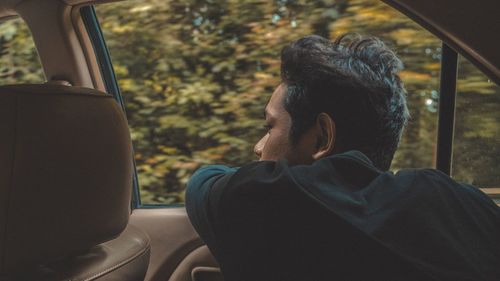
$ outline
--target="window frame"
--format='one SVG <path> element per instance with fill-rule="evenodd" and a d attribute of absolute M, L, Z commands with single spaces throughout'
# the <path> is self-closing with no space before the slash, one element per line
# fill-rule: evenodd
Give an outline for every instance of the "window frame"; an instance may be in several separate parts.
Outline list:
<path fill-rule="evenodd" d="M 91 41 L 99 68 L 105 87 L 107 93 L 111 94 L 120 105 L 124 113 L 126 113 L 124 102 L 118 84 L 112 63 L 108 48 L 105 42 L 103 34 L 93 5 L 80 7 L 80 13 L 87 32 Z M 133 179 L 131 207 L 133 209 L 142 208 L 141 200 L 139 190 L 137 169 L 136 166 L 135 159 L 133 159 Z"/>
<path fill-rule="evenodd" d="M 455 122 L 456 90 L 458 67 L 458 53 L 443 42 L 442 46 L 440 78 L 439 87 L 439 105 L 438 116 L 437 139 L 436 168 L 451 177 L 452 154 L 453 148 L 453 142 Z"/>

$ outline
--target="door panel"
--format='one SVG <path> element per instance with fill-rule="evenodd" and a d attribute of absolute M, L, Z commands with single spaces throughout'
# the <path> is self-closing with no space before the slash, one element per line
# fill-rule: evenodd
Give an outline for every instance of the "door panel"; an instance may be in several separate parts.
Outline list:
<path fill-rule="evenodd" d="M 154 209 L 135 209 L 130 218 L 130 224 L 138 227 L 148 234 L 151 240 L 151 254 L 149 268 L 144 281 L 199 281 L 222 280 L 218 266 L 214 258 L 197 234 L 189 221 L 185 208 L 156 208 Z"/>
<path fill-rule="evenodd" d="M 196 249 L 190 253 L 183 260 L 176 268 L 168 281 L 223 281 L 222 275 L 215 260 L 212 255 L 207 246 L 204 245 Z"/>

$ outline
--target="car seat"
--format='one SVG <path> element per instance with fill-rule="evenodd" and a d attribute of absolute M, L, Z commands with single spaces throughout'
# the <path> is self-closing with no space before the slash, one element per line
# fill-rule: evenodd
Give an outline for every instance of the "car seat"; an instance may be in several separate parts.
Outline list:
<path fill-rule="evenodd" d="M 131 201 L 133 166 L 131 141 L 126 119 L 122 110 L 112 96 L 92 89 L 53 84 L 0 86 L 0 280 L 6 281 L 31 280 L 118 280 L 122 281 L 143 280 L 148 266 L 150 250 L 149 239 L 141 230 L 128 224 Z"/>

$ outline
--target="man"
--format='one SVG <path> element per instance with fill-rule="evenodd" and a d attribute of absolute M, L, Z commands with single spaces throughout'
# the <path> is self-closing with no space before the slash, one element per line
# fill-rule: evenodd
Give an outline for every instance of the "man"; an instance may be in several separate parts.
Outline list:
<path fill-rule="evenodd" d="M 403 63 L 379 39 L 356 36 L 342 37 L 333 42 L 317 36 L 308 36 L 286 46 L 282 51 L 281 82 L 266 107 L 267 134 L 254 146 L 260 160 L 237 169 L 219 165 L 202 168 L 195 173 L 188 184 L 186 206 L 192 224 L 215 256 L 227 281 L 258 280 L 306 280 L 310 281 L 333 280 L 500 280 L 500 210 L 488 197 L 472 186 L 457 183 L 439 171 L 428 169 L 403 170 L 395 174 L 387 172 L 400 139 L 403 128 L 408 118 L 404 87 L 398 75 Z"/>

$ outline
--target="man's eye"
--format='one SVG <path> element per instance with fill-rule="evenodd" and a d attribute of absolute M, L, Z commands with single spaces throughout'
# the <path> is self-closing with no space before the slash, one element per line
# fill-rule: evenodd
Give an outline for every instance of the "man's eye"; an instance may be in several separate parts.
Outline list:
<path fill-rule="evenodd" d="M 269 132 L 272 128 L 272 126 L 268 124 L 264 124 L 266 125 L 263 125 L 263 128 L 267 131 L 265 132 Z"/>

